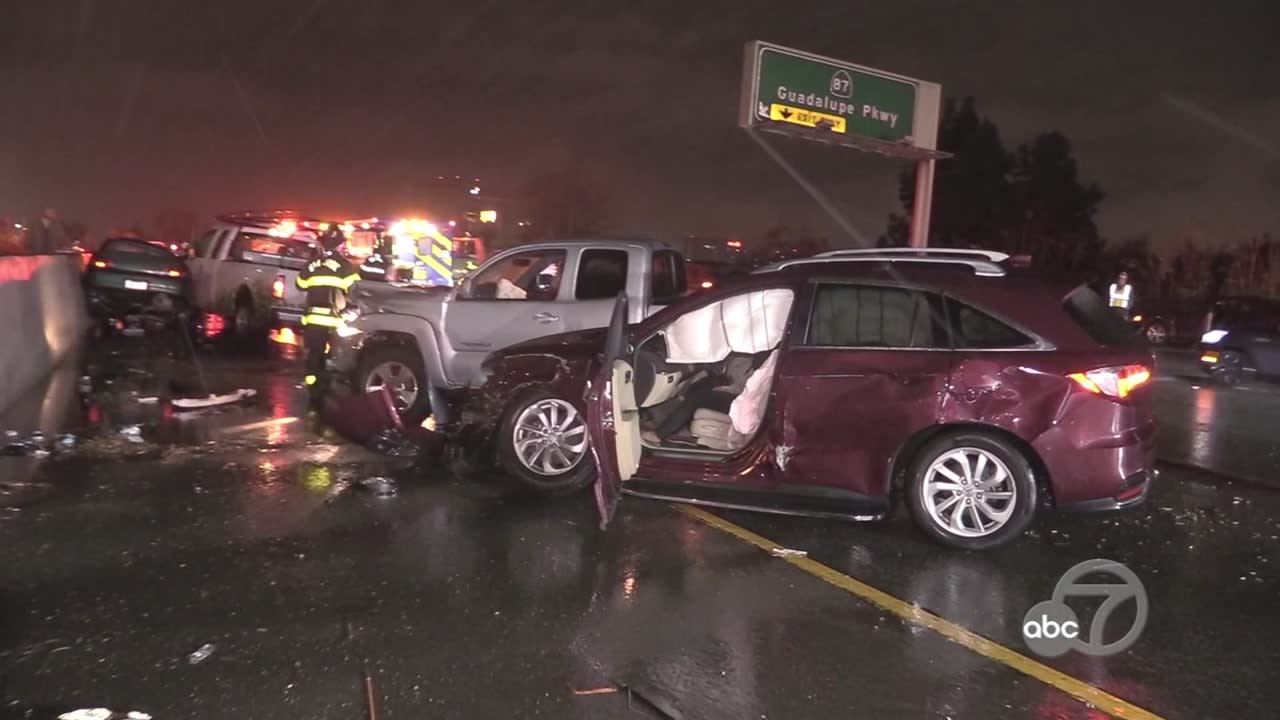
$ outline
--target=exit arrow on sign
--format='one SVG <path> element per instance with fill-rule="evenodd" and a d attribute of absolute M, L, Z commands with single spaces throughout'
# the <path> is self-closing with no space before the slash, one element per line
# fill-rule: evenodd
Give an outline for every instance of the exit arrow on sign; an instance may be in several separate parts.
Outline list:
<path fill-rule="evenodd" d="M 845 117 L 774 103 L 769 106 L 769 116 L 771 120 L 784 122 L 812 128 L 821 128 L 842 134 L 847 132 L 847 121 Z"/>

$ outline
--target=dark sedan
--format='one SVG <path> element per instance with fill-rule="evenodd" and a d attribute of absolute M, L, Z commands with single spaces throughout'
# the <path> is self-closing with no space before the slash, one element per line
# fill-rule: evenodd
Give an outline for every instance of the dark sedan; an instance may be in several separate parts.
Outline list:
<path fill-rule="evenodd" d="M 134 315 L 149 315 L 164 318 L 172 318 L 189 305 L 191 285 L 190 273 L 184 260 L 176 255 L 167 247 L 132 238 L 112 238 L 105 241 L 89 262 L 84 277 L 85 294 L 93 317 L 102 320 L 112 320 Z"/>

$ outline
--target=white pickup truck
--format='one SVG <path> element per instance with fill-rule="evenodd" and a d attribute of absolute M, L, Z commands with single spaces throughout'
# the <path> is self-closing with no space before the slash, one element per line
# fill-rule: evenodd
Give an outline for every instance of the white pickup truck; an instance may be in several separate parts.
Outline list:
<path fill-rule="evenodd" d="M 352 295 L 361 314 L 332 343 L 331 368 L 351 378 L 354 387 L 365 391 L 387 386 L 406 422 L 419 423 L 431 414 L 431 396 L 443 391 L 482 384 L 481 364 L 490 352 L 527 340 L 562 333 L 608 327 L 617 296 L 625 291 L 634 323 L 687 292 L 684 256 L 662 243 L 648 240 L 599 240 L 528 243 L 492 256 L 456 288 L 415 288 L 383 283 L 357 283 Z"/>
<path fill-rule="evenodd" d="M 227 329 L 239 339 L 245 339 L 268 329 L 284 326 L 298 326 L 304 311 L 304 295 L 295 285 L 296 276 L 317 251 L 317 234 L 294 221 L 247 215 L 222 217 L 195 242 L 194 256 L 187 261 L 192 274 L 193 302 L 196 308 L 225 320 Z"/>

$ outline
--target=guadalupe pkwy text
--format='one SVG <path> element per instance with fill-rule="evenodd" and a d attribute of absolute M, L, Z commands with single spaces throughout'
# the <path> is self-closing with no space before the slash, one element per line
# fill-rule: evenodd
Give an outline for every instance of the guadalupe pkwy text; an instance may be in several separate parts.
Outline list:
<path fill-rule="evenodd" d="M 890 128 L 895 128 L 899 117 L 898 113 L 880 109 L 876 105 L 854 103 L 815 93 L 806 93 L 790 90 L 785 86 L 779 86 L 777 90 L 778 99 L 789 103 L 803 106 L 818 110 L 823 110 L 849 116 L 859 116 L 888 124 Z"/>

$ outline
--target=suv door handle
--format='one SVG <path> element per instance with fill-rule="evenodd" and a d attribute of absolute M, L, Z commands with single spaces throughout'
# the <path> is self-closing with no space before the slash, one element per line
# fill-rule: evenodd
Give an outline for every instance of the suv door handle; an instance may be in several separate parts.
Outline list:
<path fill-rule="evenodd" d="M 534 315 L 534 319 L 538 322 L 543 324 L 547 324 L 559 321 L 560 317 L 552 313 L 546 312 L 540 312 Z"/>

